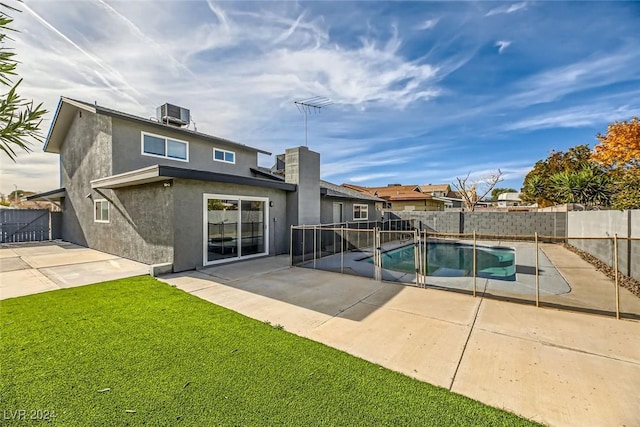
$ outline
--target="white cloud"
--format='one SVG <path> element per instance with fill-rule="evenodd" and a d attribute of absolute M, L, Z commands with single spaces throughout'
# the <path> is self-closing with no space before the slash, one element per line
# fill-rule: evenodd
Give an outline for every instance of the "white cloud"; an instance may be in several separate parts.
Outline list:
<path fill-rule="evenodd" d="M 422 31 L 431 29 L 435 27 L 439 21 L 441 19 L 437 18 L 432 18 L 434 19 L 428 19 L 424 21 L 420 24 L 415 27 L 415 30 Z"/>
<path fill-rule="evenodd" d="M 498 47 L 498 53 L 501 54 L 502 54 L 505 49 L 509 46 L 510 46 L 512 42 L 510 41 L 500 40 L 495 43 L 495 46 Z"/>
<path fill-rule="evenodd" d="M 322 16 L 313 16 L 304 9 L 305 5 L 284 3 L 277 7 L 258 3 L 258 8 L 243 8 L 241 3 L 198 3 L 144 2 L 113 3 L 102 0 L 88 2 L 69 2 L 62 10 L 57 2 L 30 2 L 16 19 L 18 30 L 15 45 L 21 65 L 19 71 L 24 80 L 21 96 L 43 101 L 50 112 L 44 125 L 48 126 L 60 95 L 69 96 L 145 117 L 153 115 L 158 104 L 170 102 L 190 108 L 199 130 L 276 152 L 301 142 L 300 118 L 290 101 L 315 94 L 334 99 L 336 110 L 366 110 L 377 104 L 391 110 L 401 110 L 415 102 L 433 99 L 441 93 L 436 83 L 439 71 L 437 64 L 406 59 L 401 52 L 403 41 L 395 27 L 385 39 L 362 36 L 358 44 L 343 45 L 329 38 L 330 28 Z M 3 165 L 1 191 L 9 190 L 4 183 L 20 176 L 20 170 L 27 178 L 29 165 L 21 161 L 12 168 L 11 177 Z M 57 169 L 57 155 L 43 154 L 51 170 Z M 50 179 L 46 182 L 30 181 L 33 188 L 54 187 Z M 266 127 L 272 127 L 273 133 L 261 132 Z"/>
<path fill-rule="evenodd" d="M 505 126 L 505 130 L 530 130 L 550 128 L 577 128 L 591 126 L 601 123 L 612 122 L 616 120 L 625 119 L 640 115 L 640 107 L 634 107 L 626 105 L 616 108 L 612 108 L 607 104 L 600 104 L 581 107 L 575 107 L 553 111 L 527 118 Z"/>
<path fill-rule="evenodd" d="M 517 11 L 526 9 L 528 5 L 525 1 L 520 3 L 517 3 L 509 5 L 500 6 L 490 10 L 485 16 L 491 16 L 501 14 L 510 14 Z"/>
<path fill-rule="evenodd" d="M 360 183 L 382 178 L 390 178 L 395 177 L 400 175 L 397 173 L 372 173 L 368 174 L 353 176 L 348 179 L 349 182 Z"/>

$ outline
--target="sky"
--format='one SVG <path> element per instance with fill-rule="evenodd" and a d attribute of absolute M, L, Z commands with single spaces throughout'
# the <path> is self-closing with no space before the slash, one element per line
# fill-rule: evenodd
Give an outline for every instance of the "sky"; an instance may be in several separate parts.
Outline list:
<path fill-rule="evenodd" d="M 365 185 L 453 183 L 458 176 L 482 177 L 499 169 L 505 174 L 501 186 L 519 189 L 526 173 L 552 150 L 564 150 L 578 144 L 596 144 L 596 133 L 606 131 L 607 124 L 640 114 L 640 2 L 384 2 L 303 1 L 269 2 L 57 0 L 9 2 L 23 11 L 12 14 L 15 28 L 19 30 L 6 45 L 18 53 L 21 96 L 43 103 L 49 112 L 41 127 L 46 136 L 60 95 L 82 100 L 144 117 L 154 116 L 156 107 L 167 102 L 190 109 L 197 130 L 276 153 L 305 142 L 304 118 L 292 102 L 316 96 L 329 98 L 333 104 L 308 117 L 308 147 L 321 154 L 321 178 L 337 183 Z M 19 155 L 16 163 L 1 157 L 0 193 L 7 194 L 15 188 L 42 192 L 59 187 L 59 155 L 42 152 L 42 144 L 34 144 L 32 153 Z M 270 167 L 274 158 L 260 155 L 259 164 Z"/>

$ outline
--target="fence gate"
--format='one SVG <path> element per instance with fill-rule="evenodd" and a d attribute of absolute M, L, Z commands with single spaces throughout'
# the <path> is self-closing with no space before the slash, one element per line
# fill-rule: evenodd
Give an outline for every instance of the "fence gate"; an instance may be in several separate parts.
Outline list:
<path fill-rule="evenodd" d="M 2 209 L 0 212 L 0 243 L 19 242 L 28 242 L 49 240 L 58 236 L 52 236 L 51 223 L 51 214 L 49 210 L 17 209 Z"/>

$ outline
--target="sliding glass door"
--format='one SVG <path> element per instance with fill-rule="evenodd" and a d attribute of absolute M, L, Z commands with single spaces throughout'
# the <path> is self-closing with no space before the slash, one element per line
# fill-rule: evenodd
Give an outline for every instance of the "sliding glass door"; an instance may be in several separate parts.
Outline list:
<path fill-rule="evenodd" d="M 204 265 L 227 261 L 232 259 L 268 254 L 268 221 L 268 199 L 264 198 L 239 196 L 204 194 Z"/>

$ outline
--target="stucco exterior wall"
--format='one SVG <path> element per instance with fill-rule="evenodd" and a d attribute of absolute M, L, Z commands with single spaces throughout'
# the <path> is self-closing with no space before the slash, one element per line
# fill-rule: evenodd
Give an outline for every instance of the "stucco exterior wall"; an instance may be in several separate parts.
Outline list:
<path fill-rule="evenodd" d="M 257 152 L 228 144 L 223 141 L 216 143 L 177 131 L 170 126 L 163 126 L 159 128 L 151 124 L 129 121 L 113 117 L 113 175 L 158 164 L 172 166 L 244 176 L 251 176 L 250 167 L 257 167 Z M 188 141 L 188 162 L 172 159 L 143 155 L 141 137 L 143 131 L 149 133 L 179 140 Z M 213 147 L 235 152 L 235 164 L 226 163 L 213 160 Z"/>
<path fill-rule="evenodd" d="M 62 239 L 85 246 L 90 246 L 90 242 L 96 241 L 98 231 L 93 232 L 93 200 L 85 197 L 89 194 L 98 195 L 91 190 L 90 180 L 111 175 L 111 119 L 107 117 L 84 112 L 78 112 L 70 127 L 60 150 L 60 185 L 66 188 L 67 196 L 63 202 Z"/>
<path fill-rule="evenodd" d="M 173 235 L 170 231 L 173 220 L 171 188 L 165 188 L 162 183 L 151 184 L 114 190 L 91 190 L 90 180 L 112 175 L 112 146 L 111 142 L 112 122 L 110 117 L 84 112 L 76 116 L 61 147 L 61 185 L 65 187 L 67 195 L 63 203 L 62 228 L 62 238 L 67 241 L 148 264 L 170 262 L 173 255 Z M 99 223 L 94 221 L 94 200 L 104 199 L 110 202 L 108 223 Z"/>
<path fill-rule="evenodd" d="M 281 190 L 240 185 L 177 179 L 173 183 L 174 205 L 174 221 L 173 225 L 174 235 L 174 271 L 180 271 L 192 269 L 203 266 L 204 228 L 203 220 L 204 204 L 203 197 L 204 193 L 237 196 L 267 197 L 274 207 L 269 207 L 268 229 L 269 243 L 269 254 L 273 255 L 287 253 L 289 244 L 289 231 L 287 227 L 286 211 L 287 207 L 287 192 Z"/>
<path fill-rule="evenodd" d="M 381 220 L 381 213 L 375 209 L 375 202 L 357 201 L 348 199 L 328 197 L 321 197 L 320 214 L 320 218 L 321 224 L 329 224 L 334 222 L 333 215 L 333 203 L 343 203 L 343 214 L 344 216 L 343 221 L 355 221 L 353 217 L 353 204 L 366 204 L 368 207 L 368 221 L 372 221 Z"/>

